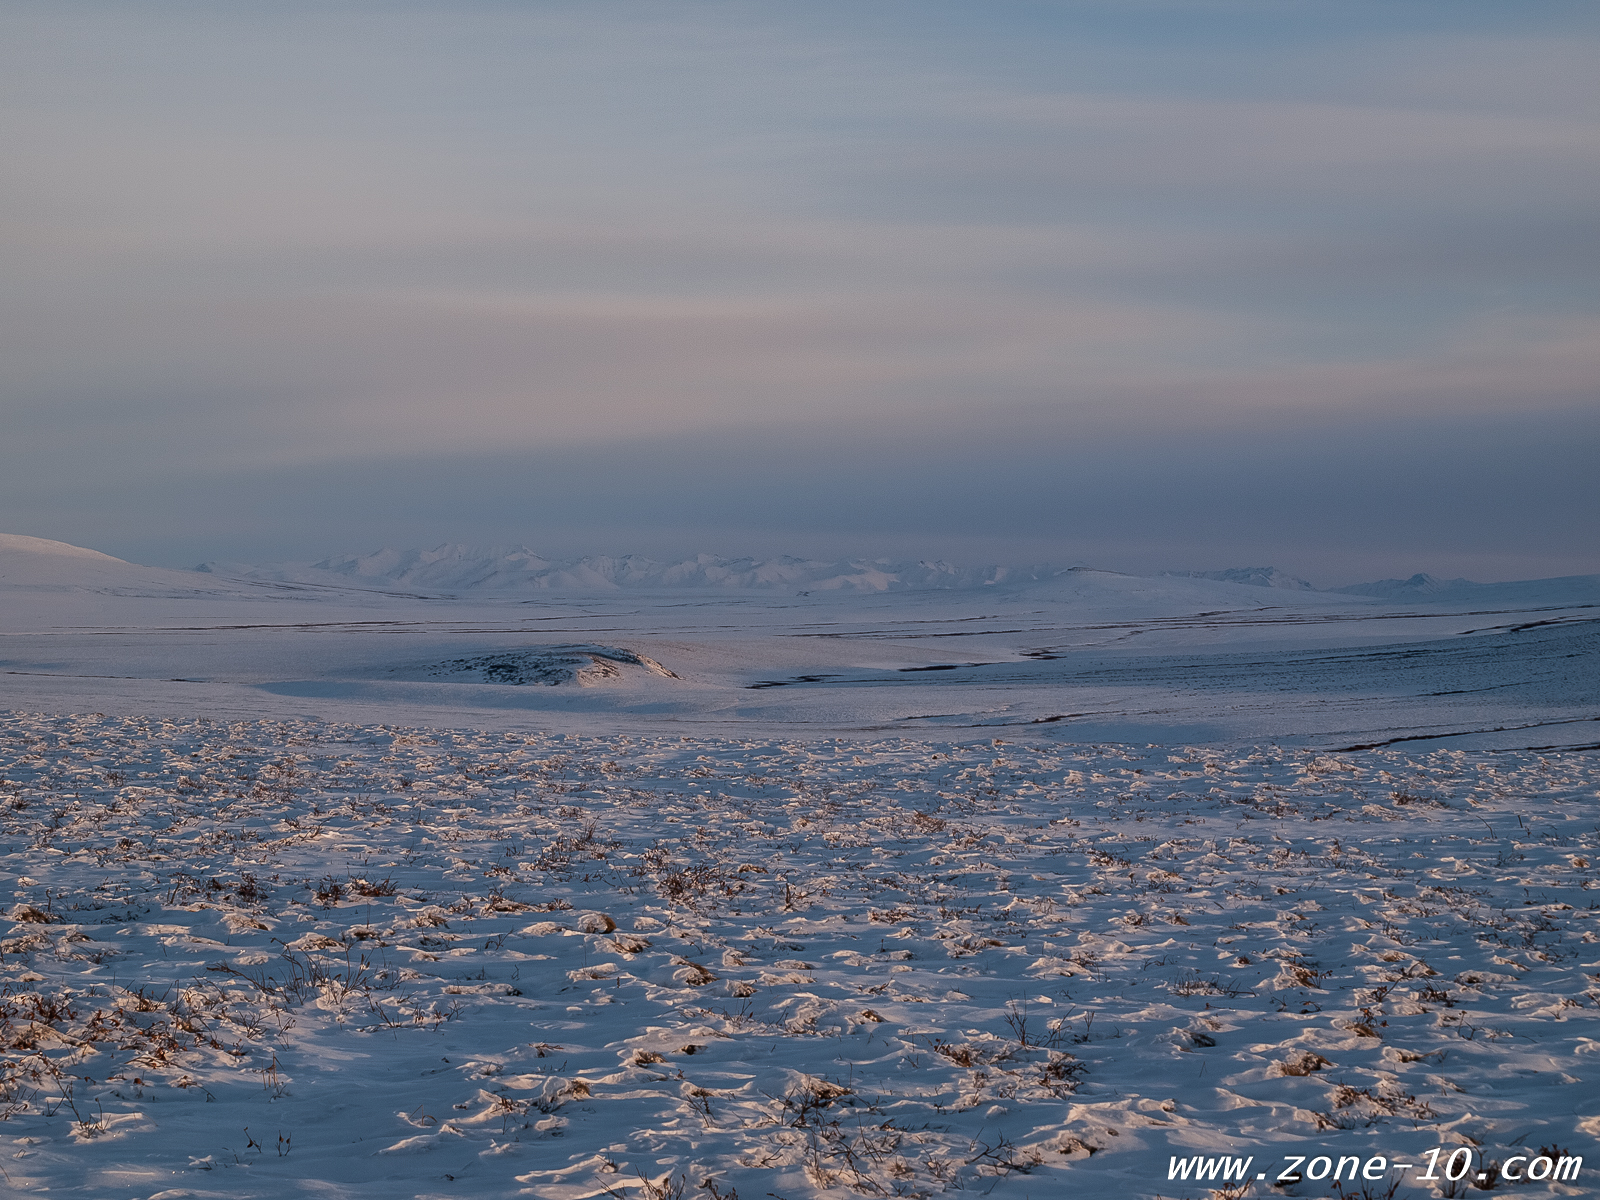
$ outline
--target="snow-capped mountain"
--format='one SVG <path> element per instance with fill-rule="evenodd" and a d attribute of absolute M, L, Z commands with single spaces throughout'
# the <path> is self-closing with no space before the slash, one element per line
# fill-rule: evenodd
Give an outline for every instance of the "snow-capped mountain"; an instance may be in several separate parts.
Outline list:
<path fill-rule="evenodd" d="M 870 592 L 917 589 L 960 589 L 1044 579 L 1054 573 L 1047 567 L 998 567 L 960 568 L 943 562 L 852 559 L 825 561 L 783 556 L 764 559 L 703 554 L 676 562 L 664 562 L 637 555 L 591 556 L 569 560 L 547 559 L 527 547 L 481 548 L 447 543 L 429 550 L 384 549 L 369 554 L 333 556 L 314 563 L 259 566 L 211 562 L 200 565 L 198 571 L 251 579 L 430 592 L 541 590 L 603 592 L 625 589 L 836 590 Z"/>
<path fill-rule="evenodd" d="M 1171 577 L 1195 578 L 1242 584 L 1252 586 L 1304 591 L 1317 590 L 1311 582 L 1269 566 L 1234 568 L 1216 571 L 1166 571 L 1161 574 Z"/>

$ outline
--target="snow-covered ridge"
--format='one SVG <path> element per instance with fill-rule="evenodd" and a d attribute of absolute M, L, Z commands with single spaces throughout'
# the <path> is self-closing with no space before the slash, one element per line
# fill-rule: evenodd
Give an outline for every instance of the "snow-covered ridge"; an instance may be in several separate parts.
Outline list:
<path fill-rule="evenodd" d="M 108 563 L 119 563 L 124 561 L 97 551 L 62 542 L 22 535 L 0 534 L 0 554 L 25 554 L 67 558 L 87 559 Z"/>
<path fill-rule="evenodd" d="M 199 580 L 193 572 L 143 566 L 90 549 L 58 541 L 14 534 L 0 534 L 0 586 L 10 590 L 14 600 L 18 592 L 55 596 L 64 593 L 163 596 L 210 594 L 237 590 L 237 586 L 220 580 Z"/>
<path fill-rule="evenodd" d="M 1269 566 L 1237 568 L 1209 571 L 1168 571 L 1161 573 L 1168 577 L 1197 578 L 1255 586 L 1291 590 L 1317 590 L 1313 584 L 1306 580 Z"/>

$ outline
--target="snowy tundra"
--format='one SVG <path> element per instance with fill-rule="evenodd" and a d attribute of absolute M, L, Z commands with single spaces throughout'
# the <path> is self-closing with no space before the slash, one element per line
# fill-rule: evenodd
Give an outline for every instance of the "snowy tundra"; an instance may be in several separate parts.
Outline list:
<path fill-rule="evenodd" d="M 0 942 L 0 1179 L 11 1193 L 117 1197 L 813 1197 L 941 1195 L 1163 1197 L 1593 1195 L 1599 1130 L 1600 826 L 1594 579 L 1395 597 L 1081 571 L 959 588 L 854 594 L 715 588 L 438 594 L 292 579 L 160 571 L 33 539 L 0 538 L 0 864 L 11 927 Z"/>

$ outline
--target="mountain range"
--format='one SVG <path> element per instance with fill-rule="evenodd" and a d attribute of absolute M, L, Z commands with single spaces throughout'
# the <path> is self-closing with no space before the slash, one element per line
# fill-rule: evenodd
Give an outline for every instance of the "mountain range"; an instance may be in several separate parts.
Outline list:
<path fill-rule="evenodd" d="M 548 590 L 593 592 L 632 589 L 824 590 L 874 592 L 903 590 L 962 589 L 1048 579 L 1057 572 L 1051 567 L 958 567 L 942 562 L 871 559 L 811 560 L 787 556 L 768 558 L 731 558 L 707 554 L 667 563 L 637 555 L 591 556 L 568 560 L 548 560 L 527 547 L 479 548 L 446 543 L 430 550 L 380 550 L 366 555 L 339 555 L 308 564 L 255 565 L 207 562 L 195 569 L 214 574 L 269 581 L 435 592 Z"/>
<path fill-rule="evenodd" d="M 313 563 L 255 564 L 207 562 L 194 569 L 214 575 L 273 582 L 433 594 L 539 591 L 603 593 L 620 590 L 840 591 L 869 593 L 917 590 L 962 590 L 1047 581 L 1068 569 L 1048 565 L 959 567 L 942 561 L 860 558 L 830 560 L 793 557 L 729 557 L 707 554 L 670 562 L 633 555 L 551 559 L 525 546 L 502 548 L 446 544 L 427 550 L 382 549 L 371 553 L 335 555 Z M 1302 578 L 1270 566 L 1204 571 L 1162 571 L 1163 577 L 1201 579 L 1277 590 L 1316 591 L 1392 600 L 1463 600 L 1509 598 L 1535 588 L 1600 600 L 1600 576 L 1571 576 L 1553 580 L 1485 584 L 1418 573 L 1406 579 L 1389 579 L 1323 589 Z"/>

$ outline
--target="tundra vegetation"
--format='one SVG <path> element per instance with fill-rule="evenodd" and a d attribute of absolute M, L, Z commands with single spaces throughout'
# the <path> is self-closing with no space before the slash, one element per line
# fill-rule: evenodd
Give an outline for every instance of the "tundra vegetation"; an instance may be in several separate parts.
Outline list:
<path fill-rule="evenodd" d="M 1541 1145 L 1583 1148 L 1596 1130 L 1595 1051 L 1600 775 L 1593 753 L 1227 750 L 970 741 L 589 737 L 293 722 L 233 723 L 12 715 L 0 727 L 0 867 L 12 896 L 0 956 L 0 1166 L 17 1194 L 279 1196 L 316 1186 L 346 1194 L 589 1197 L 928 1196 L 955 1189 L 1038 1197 L 1070 1182 L 1088 1194 L 1154 1197 L 1173 1154 L 1412 1154 L 1463 1145 L 1488 1164 Z"/>

